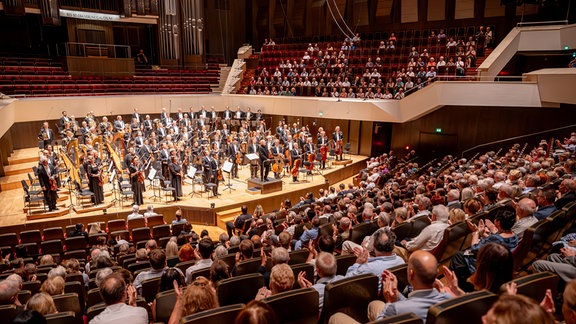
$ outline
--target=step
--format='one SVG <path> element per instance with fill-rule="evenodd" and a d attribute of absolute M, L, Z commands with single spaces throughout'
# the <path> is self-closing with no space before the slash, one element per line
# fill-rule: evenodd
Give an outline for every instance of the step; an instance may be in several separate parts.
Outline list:
<path fill-rule="evenodd" d="M 21 180 L 26 180 L 28 183 L 28 177 L 24 174 L 17 174 L 15 175 L 5 176 L 0 178 L 0 191 L 14 190 L 18 189 L 22 190 L 22 187 Z"/>
<path fill-rule="evenodd" d="M 37 166 L 38 166 L 38 159 L 35 159 L 34 161 L 15 164 L 10 164 L 4 167 L 5 176 L 15 175 L 22 174 L 33 173 L 33 171 L 32 167 Z"/>
<path fill-rule="evenodd" d="M 233 221 L 235 217 L 236 217 L 241 214 L 241 208 L 233 208 L 235 209 L 224 210 L 216 213 L 217 221 L 217 226 L 225 230 L 226 230 L 226 222 Z"/>

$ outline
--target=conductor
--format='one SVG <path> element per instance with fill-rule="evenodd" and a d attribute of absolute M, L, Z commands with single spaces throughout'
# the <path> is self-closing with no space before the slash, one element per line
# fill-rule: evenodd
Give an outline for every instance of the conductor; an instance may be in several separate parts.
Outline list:
<path fill-rule="evenodd" d="M 260 164 L 260 178 L 262 182 L 267 181 L 269 181 L 268 175 L 270 171 L 270 161 L 269 159 L 270 153 L 266 145 L 266 141 L 264 140 L 260 140 L 259 145 L 258 152 Z"/>

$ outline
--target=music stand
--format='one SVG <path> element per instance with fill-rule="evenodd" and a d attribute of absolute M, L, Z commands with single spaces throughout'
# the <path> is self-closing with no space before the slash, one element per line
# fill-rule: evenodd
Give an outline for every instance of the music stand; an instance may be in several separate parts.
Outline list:
<path fill-rule="evenodd" d="M 109 176 L 109 181 L 112 185 L 112 190 L 114 194 L 114 199 L 110 202 L 114 203 L 115 206 L 117 204 L 115 203 L 121 201 L 118 197 L 117 195 L 118 193 L 115 185 L 116 171 L 117 170 L 113 169 L 110 178 Z M 112 167 L 112 164 L 111 165 Z"/>
<path fill-rule="evenodd" d="M 222 167 L 222 171 L 227 173 L 228 175 L 228 182 L 225 186 L 224 191 L 228 189 L 230 194 L 232 190 L 237 190 L 233 188 L 231 182 L 231 173 L 233 165 L 232 162 L 228 161 L 225 161 Z"/>
<path fill-rule="evenodd" d="M 190 180 L 191 178 L 192 190 L 190 195 L 191 199 L 195 194 L 197 194 L 195 190 L 195 186 L 197 182 L 196 178 L 197 168 L 193 166 L 190 166 L 186 175 Z"/>
<path fill-rule="evenodd" d="M 162 200 L 160 189 L 160 184 L 156 185 L 155 180 L 161 181 L 160 180 L 160 179 L 156 177 L 157 173 L 157 170 L 153 167 L 149 169 L 148 180 L 149 180 L 152 187 L 152 189 L 153 195 L 149 198 L 154 201 L 159 200 L 157 199 Z M 156 187 L 158 187 L 158 195 L 156 195 Z"/>
<path fill-rule="evenodd" d="M 259 160 L 259 156 L 257 154 L 253 153 L 250 153 L 245 155 L 249 162 L 251 168 L 255 166 L 259 167 L 259 164 L 257 160 Z"/>

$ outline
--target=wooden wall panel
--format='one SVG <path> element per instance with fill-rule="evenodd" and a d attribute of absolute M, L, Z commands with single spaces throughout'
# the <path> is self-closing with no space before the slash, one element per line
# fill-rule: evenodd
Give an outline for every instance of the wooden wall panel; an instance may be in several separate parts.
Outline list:
<path fill-rule="evenodd" d="M 373 121 L 361 121 L 361 127 L 359 135 L 359 145 L 358 154 L 367 156 L 371 156 L 372 146 L 372 141 Z"/>
<path fill-rule="evenodd" d="M 442 108 L 414 121 L 392 125 L 392 149 L 396 151 L 398 155 L 405 154 L 405 145 L 415 149 L 417 153 L 423 149 L 418 147 L 420 132 L 435 132 L 436 128 L 441 128 L 443 134 L 454 134 L 458 136 L 458 145 L 452 149 L 455 154 L 480 144 L 551 129 L 568 125 L 576 124 L 576 116 L 574 112 L 575 106 L 565 105 L 561 108 L 551 109 L 547 113 L 541 108 L 525 108 L 521 109 L 494 107 L 459 107 L 451 106 Z"/>

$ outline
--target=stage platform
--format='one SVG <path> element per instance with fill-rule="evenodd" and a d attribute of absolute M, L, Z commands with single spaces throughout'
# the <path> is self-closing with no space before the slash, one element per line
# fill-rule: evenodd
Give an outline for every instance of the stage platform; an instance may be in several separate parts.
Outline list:
<path fill-rule="evenodd" d="M 144 194 L 144 204 L 140 208 L 143 213 L 148 205 L 153 204 L 156 212 L 164 215 L 165 222 L 170 223 L 176 210 L 181 208 L 186 219 L 194 225 L 195 230 L 207 228 L 214 239 L 224 229 L 216 226 L 223 224 L 221 217 L 234 217 L 239 206 L 246 205 L 251 213 L 257 205 L 262 205 L 265 211 L 277 210 L 285 199 L 289 199 L 295 204 L 308 192 L 317 192 L 321 188 L 325 188 L 351 177 L 366 166 L 366 156 L 349 155 L 350 163 L 346 165 L 334 165 L 324 170 L 315 170 L 312 176 L 300 174 L 300 182 L 292 182 L 292 178 L 287 174 L 279 180 L 281 191 L 266 193 L 251 194 L 246 192 L 250 171 L 248 165 L 240 167 L 239 178 L 230 180 L 233 190 L 224 189 L 228 179 L 220 183 L 218 197 L 209 196 L 198 184 L 193 185 L 190 179 L 186 179 L 183 187 L 184 195 L 180 201 L 173 201 L 171 194 L 152 189 L 147 179 L 145 183 L 148 189 Z M 76 203 L 76 196 L 71 199 L 66 189 L 61 189 L 58 206 L 60 210 L 51 214 L 37 213 L 32 217 L 28 217 L 24 209 L 23 190 L 19 180 L 28 180 L 26 171 L 0 178 L 0 184 L 9 184 L 10 189 L 3 189 L 0 193 L 0 233 L 60 226 L 64 227 L 79 222 L 86 224 L 93 222 L 125 218 L 131 211 L 132 198 L 122 203 L 112 201 L 117 198 L 112 193 L 112 184 L 105 184 L 105 203 L 98 208 L 81 210 L 76 206 L 68 208 L 71 202 Z M 31 162 L 38 157 L 38 149 L 16 150 L 9 160 L 9 165 L 17 169 L 19 164 L 26 164 L 28 171 L 32 175 Z M 273 173 L 268 176 L 273 179 Z"/>

